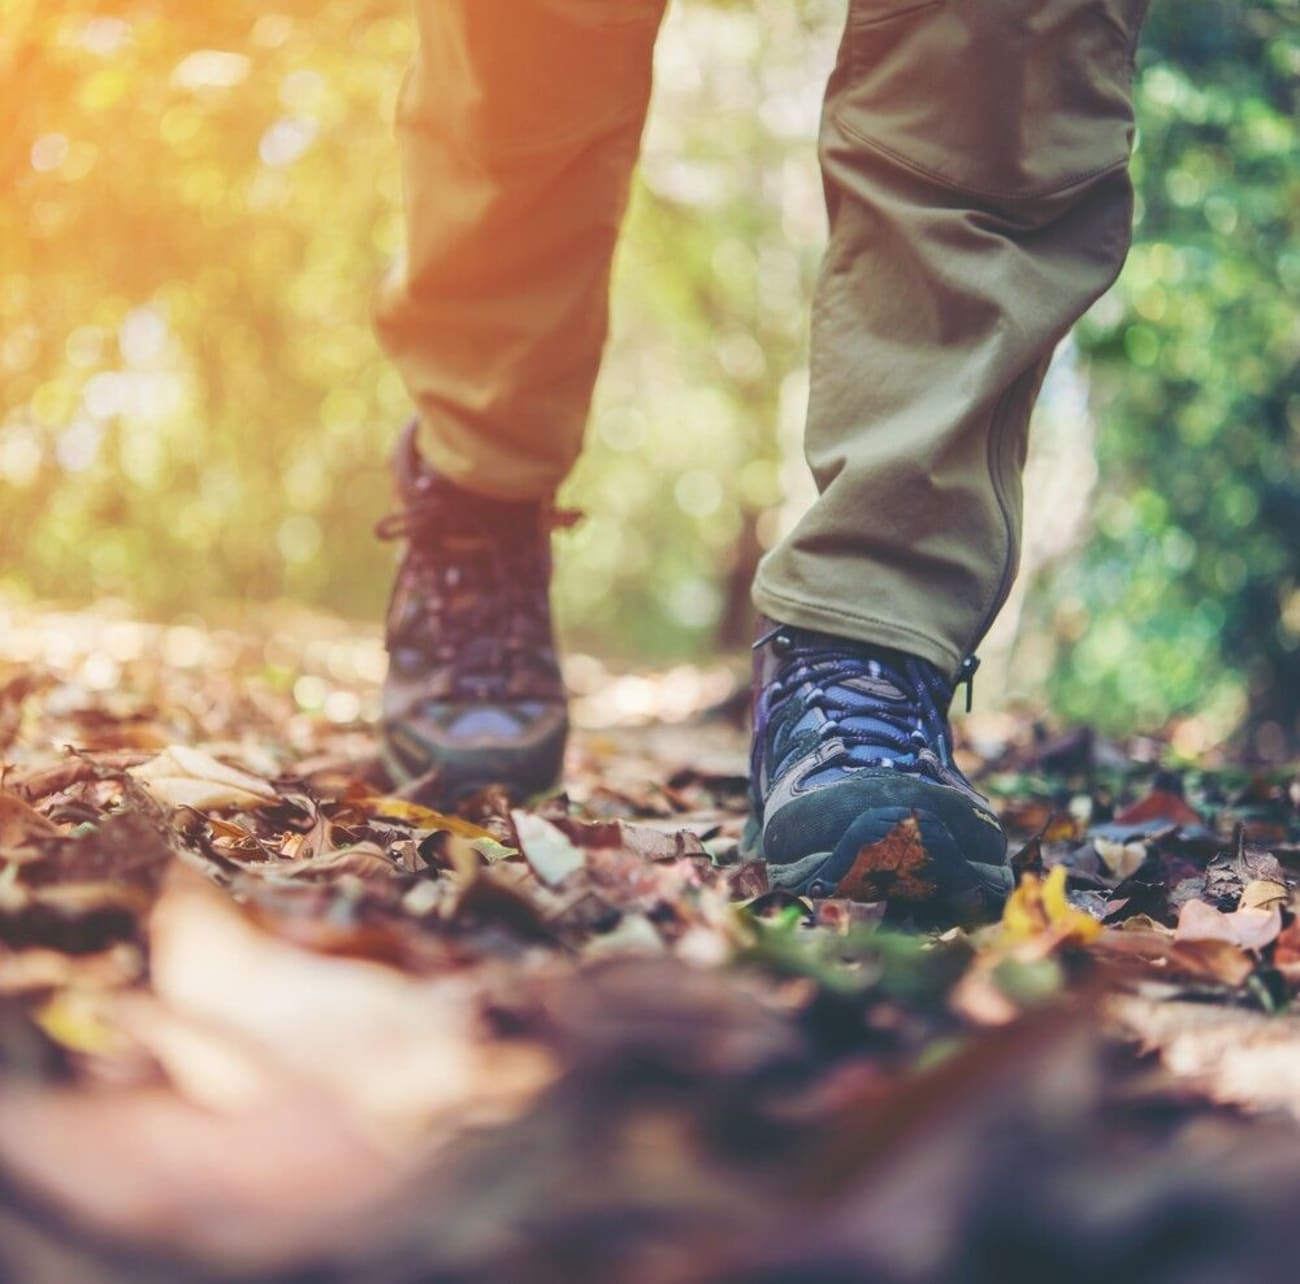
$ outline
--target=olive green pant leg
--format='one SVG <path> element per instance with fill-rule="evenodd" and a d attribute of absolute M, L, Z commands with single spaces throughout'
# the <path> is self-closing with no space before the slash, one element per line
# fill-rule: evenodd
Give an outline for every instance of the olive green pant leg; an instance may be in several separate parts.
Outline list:
<path fill-rule="evenodd" d="M 1131 236 L 1132 55 L 1146 0 L 851 0 L 848 25 L 827 96 L 820 147 L 832 236 L 815 299 L 807 453 L 820 496 L 796 529 L 763 560 L 754 592 L 757 608 L 777 620 L 907 650 L 953 673 L 981 639 L 1006 596 L 1018 562 L 1027 424 L 1053 346 L 1119 272 Z"/>
<path fill-rule="evenodd" d="M 400 95 L 399 116 L 408 250 L 381 289 L 376 311 L 377 331 L 419 409 L 422 451 L 437 470 L 471 489 L 502 498 L 534 498 L 553 492 L 577 457 L 606 334 L 611 261 L 634 167 L 650 94 L 653 45 L 666 0 L 416 0 L 420 49 Z"/>

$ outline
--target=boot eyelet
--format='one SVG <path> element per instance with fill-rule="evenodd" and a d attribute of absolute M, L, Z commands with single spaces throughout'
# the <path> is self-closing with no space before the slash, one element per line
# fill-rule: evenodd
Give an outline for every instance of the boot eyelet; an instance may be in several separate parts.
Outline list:
<path fill-rule="evenodd" d="M 778 632 L 772 639 L 772 653 L 779 658 L 784 658 L 790 655 L 794 649 L 794 640 L 787 632 Z"/>

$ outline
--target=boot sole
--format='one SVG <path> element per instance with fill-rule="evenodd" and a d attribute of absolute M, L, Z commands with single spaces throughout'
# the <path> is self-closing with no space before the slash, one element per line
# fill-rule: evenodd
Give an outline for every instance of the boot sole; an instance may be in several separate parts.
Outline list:
<path fill-rule="evenodd" d="M 908 916 L 922 923 L 972 926 L 998 918 L 1015 881 L 1008 865 L 973 861 L 964 856 L 962 847 L 941 817 L 920 807 L 880 807 L 862 814 L 850 825 L 834 849 L 814 852 L 789 863 L 768 863 L 768 877 L 773 887 L 814 898 L 837 896 L 868 903 L 886 903 L 888 917 Z M 762 841 L 752 816 L 747 836 L 750 851 L 762 858 Z"/>
<path fill-rule="evenodd" d="M 414 771 L 407 760 L 394 747 L 381 729 L 378 751 L 380 765 L 393 787 L 423 805 L 442 810 L 453 810 L 463 799 L 492 786 L 502 786 L 516 806 L 527 798 L 552 791 L 562 778 L 563 750 L 549 752 L 545 755 L 533 754 L 525 764 L 512 763 L 504 753 L 493 758 L 483 754 L 477 762 L 439 762 L 430 755 L 424 772 Z"/>

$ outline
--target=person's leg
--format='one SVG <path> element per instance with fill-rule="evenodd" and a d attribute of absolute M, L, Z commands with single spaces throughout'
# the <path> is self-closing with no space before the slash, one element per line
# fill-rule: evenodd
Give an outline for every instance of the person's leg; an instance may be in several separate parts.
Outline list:
<path fill-rule="evenodd" d="M 761 565 L 753 594 L 759 611 L 776 622 L 757 647 L 754 760 L 756 835 L 777 884 L 801 891 L 910 902 L 968 918 L 989 913 L 1012 884 L 998 820 L 954 764 L 947 717 L 956 679 L 971 672 L 972 654 L 1005 599 L 1017 564 L 1027 419 L 1056 342 L 1119 272 L 1131 232 L 1132 55 L 1146 0 L 851 0 L 846 32 L 827 96 L 821 150 L 832 236 L 814 304 L 811 397 L 806 449 L 820 495 L 804 519 Z"/>
<path fill-rule="evenodd" d="M 763 561 L 754 591 L 757 607 L 775 619 L 914 653 L 952 676 L 982 638 L 1009 590 L 1018 557 L 1027 422 L 1042 375 L 1056 343 L 1116 276 L 1129 246 L 1133 200 L 1127 165 L 1132 141 L 1131 60 L 1147 0 L 851 0 L 848 25 L 827 98 L 820 146 L 832 234 L 814 305 L 811 403 L 805 448 L 821 495 L 794 532 Z"/>
<path fill-rule="evenodd" d="M 653 45 L 666 0 L 415 0 L 421 43 L 400 97 L 399 118 L 408 235 L 407 252 L 380 291 L 377 330 L 419 410 L 421 453 L 442 476 L 473 491 L 504 499 L 533 499 L 551 494 L 577 458 L 606 333 L 610 267 L 650 96 Z"/>
<path fill-rule="evenodd" d="M 380 749 L 391 779 L 427 802 L 445 806 L 478 787 L 501 782 L 517 797 L 548 787 L 561 771 L 567 728 L 565 694 L 554 646 L 549 606 L 551 498 L 578 455 L 606 333 L 610 266 L 649 100 L 653 44 L 666 0 L 417 0 L 420 50 L 402 91 L 400 117 L 409 249 L 381 291 L 376 325 L 418 408 L 418 423 L 402 439 L 395 459 L 399 511 L 381 525 L 381 534 L 407 541 L 387 616 L 388 667 Z"/>

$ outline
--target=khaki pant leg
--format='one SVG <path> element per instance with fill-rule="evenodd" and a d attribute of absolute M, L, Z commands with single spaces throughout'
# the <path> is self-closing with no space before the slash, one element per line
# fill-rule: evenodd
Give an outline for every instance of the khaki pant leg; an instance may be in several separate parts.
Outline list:
<path fill-rule="evenodd" d="M 421 416 L 421 448 L 436 469 L 471 489 L 502 498 L 533 498 L 548 494 L 563 480 L 578 454 L 607 328 L 610 265 L 649 100 L 653 44 L 666 0 L 417 0 L 420 49 L 403 88 L 399 109 L 408 251 L 381 289 L 375 318 L 380 339 L 402 375 Z"/>
<path fill-rule="evenodd" d="M 984 635 L 1008 593 L 1018 561 L 1027 424 L 1053 346 L 1119 272 L 1131 235 L 1132 56 L 1146 0 L 851 0 L 848 24 L 827 99 L 820 145 L 832 235 L 814 304 L 811 402 L 805 449 L 821 496 L 790 537 L 764 559 L 754 593 L 758 609 L 777 620 L 907 650 L 953 673 Z"/>

